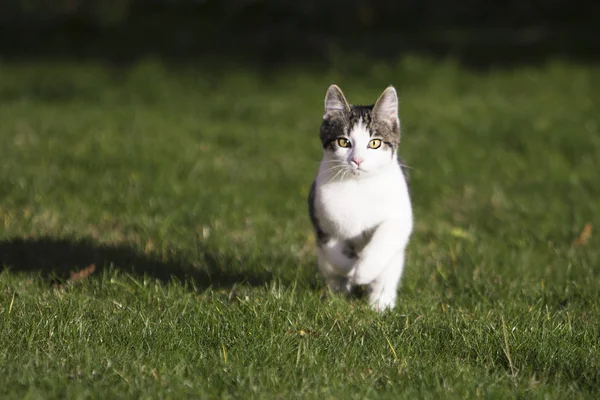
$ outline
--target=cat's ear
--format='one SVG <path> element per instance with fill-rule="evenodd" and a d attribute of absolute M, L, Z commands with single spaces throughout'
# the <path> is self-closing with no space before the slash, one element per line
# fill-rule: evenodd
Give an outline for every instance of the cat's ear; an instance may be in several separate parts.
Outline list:
<path fill-rule="evenodd" d="M 396 91 L 393 86 L 388 86 L 383 92 L 375 104 L 372 113 L 377 119 L 391 123 L 398 123 L 399 120 L 398 115 L 398 99 Z"/>
<path fill-rule="evenodd" d="M 325 117 L 331 116 L 333 113 L 341 111 L 348 111 L 350 108 L 340 88 L 337 85 L 333 84 L 329 86 L 326 94 L 324 104 L 325 105 L 324 116 Z"/>

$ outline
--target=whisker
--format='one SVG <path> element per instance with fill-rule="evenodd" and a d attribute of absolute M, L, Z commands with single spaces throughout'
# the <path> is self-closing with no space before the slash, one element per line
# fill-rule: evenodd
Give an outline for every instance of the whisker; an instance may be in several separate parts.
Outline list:
<path fill-rule="evenodd" d="M 335 179 L 337 180 L 339 176 L 339 180 L 343 180 L 348 172 L 347 167 L 346 169 L 343 165 L 342 168 L 339 169 L 334 178 Z"/>
<path fill-rule="evenodd" d="M 328 169 L 318 176 L 320 176 L 325 173 L 329 175 L 330 175 L 330 180 L 335 180 L 335 179 L 342 169 L 343 168 L 339 165 L 336 165 Z"/>
<path fill-rule="evenodd" d="M 322 161 L 317 161 L 318 164 L 327 163 L 339 163 L 339 161 L 337 160 L 320 160 Z"/>
<path fill-rule="evenodd" d="M 334 172 L 334 178 L 336 177 L 341 170 L 343 170 L 344 166 L 342 165 L 335 165 L 323 171 L 317 175 L 317 178 L 321 177 L 323 175 L 328 174 L 332 172 Z"/>

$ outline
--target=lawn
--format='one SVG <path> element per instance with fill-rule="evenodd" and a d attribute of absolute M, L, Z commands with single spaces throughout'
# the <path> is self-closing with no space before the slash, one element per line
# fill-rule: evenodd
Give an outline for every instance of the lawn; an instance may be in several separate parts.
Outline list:
<path fill-rule="evenodd" d="M 3 62 L 0 66 L 0 398 L 311 398 L 315 399 L 410 398 L 598 398 L 600 394 L 600 67 L 555 60 L 540 65 L 483 71 L 469 70 L 452 61 L 407 57 L 394 63 L 356 61 L 323 68 L 287 67 L 270 71 L 237 67 L 171 66 L 148 58 L 126 68 L 90 63 Z M 400 153 L 411 168 L 410 184 L 416 221 L 397 307 L 385 315 L 374 314 L 360 295 L 348 299 L 328 293 L 316 270 L 313 235 L 305 201 L 321 155 L 318 133 L 326 87 L 335 81 L 353 103 L 371 104 L 390 82 L 398 88 L 403 135 Z"/>

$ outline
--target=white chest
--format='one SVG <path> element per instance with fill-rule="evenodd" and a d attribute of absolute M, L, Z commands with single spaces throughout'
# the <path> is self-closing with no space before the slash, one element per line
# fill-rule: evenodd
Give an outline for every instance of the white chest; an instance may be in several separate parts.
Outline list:
<path fill-rule="evenodd" d="M 352 239 L 377 226 L 386 220 L 393 219 L 412 221 L 412 213 L 407 188 L 401 172 L 398 167 L 398 171 L 391 171 L 376 177 L 365 179 L 353 179 L 335 182 L 317 182 L 317 189 L 315 201 L 316 215 L 323 230 L 329 234 L 341 239 Z"/>

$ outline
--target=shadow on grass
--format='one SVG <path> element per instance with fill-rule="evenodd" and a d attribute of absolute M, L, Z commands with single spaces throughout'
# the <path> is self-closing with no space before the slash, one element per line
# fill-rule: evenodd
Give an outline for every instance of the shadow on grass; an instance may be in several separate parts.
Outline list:
<path fill-rule="evenodd" d="M 196 287 L 201 290 L 211 287 L 216 288 L 230 288 L 238 284 L 245 284 L 253 286 L 260 286 L 272 280 L 273 274 L 267 271 L 252 271 L 242 272 L 231 270 L 231 266 L 241 262 L 209 251 L 201 250 L 203 261 L 202 269 L 177 261 L 164 261 L 149 255 L 141 254 L 131 247 L 102 245 L 89 240 L 71 240 L 47 238 L 24 239 L 16 238 L 0 241 L 0 265 L 13 271 L 30 272 L 39 272 L 50 281 L 62 281 L 68 279 L 71 272 L 84 268 L 92 264 L 96 265 L 96 274 L 112 265 L 136 276 L 150 276 L 163 281 L 177 280 L 182 281 L 190 279 L 194 281 Z"/>

